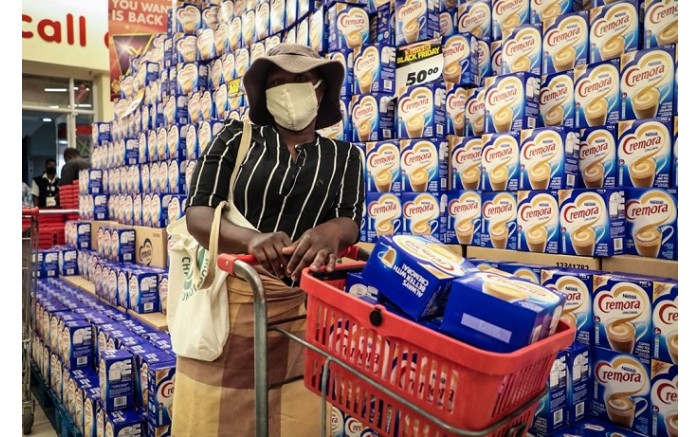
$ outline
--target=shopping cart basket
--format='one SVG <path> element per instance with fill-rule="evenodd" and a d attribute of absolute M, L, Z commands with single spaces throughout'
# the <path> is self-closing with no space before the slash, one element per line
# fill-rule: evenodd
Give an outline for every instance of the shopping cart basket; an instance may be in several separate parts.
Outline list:
<path fill-rule="evenodd" d="M 307 269 L 302 273 L 301 288 L 308 294 L 307 307 L 306 338 L 302 339 L 276 326 L 268 326 L 265 294 L 259 277 L 251 264 L 256 261 L 249 256 L 219 255 L 219 268 L 250 282 L 253 291 L 255 320 L 254 330 L 256 414 L 256 437 L 267 437 L 267 330 L 276 331 L 307 347 L 304 377 L 306 388 L 321 395 L 321 436 L 326 426 L 326 401 L 384 436 L 438 437 L 447 436 L 524 436 L 532 421 L 537 403 L 546 393 L 546 381 L 557 354 L 573 342 L 575 329 L 562 322 L 553 336 L 512 353 L 494 353 L 478 349 L 415 323 L 378 304 L 373 304 L 345 293 L 344 286 L 348 274 L 361 271 L 364 265 L 360 262 L 339 266 L 335 271 L 314 273 Z M 345 255 L 357 259 L 361 252 L 357 247 Z"/>
<path fill-rule="evenodd" d="M 31 392 L 31 339 L 34 323 L 31 309 L 33 304 L 32 295 L 36 288 L 35 258 L 38 250 L 38 208 L 22 209 L 22 429 L 24 434 L 30 434 L 33 425 L 35 404 Z"/>

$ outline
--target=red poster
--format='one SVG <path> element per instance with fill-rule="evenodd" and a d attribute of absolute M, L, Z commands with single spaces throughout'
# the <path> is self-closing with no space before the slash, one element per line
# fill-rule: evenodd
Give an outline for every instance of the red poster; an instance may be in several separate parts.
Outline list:
<path fill-rule="evenodd" d="M 110 69 L 111 97 L 113 101 L 119 97 L 119 85 L 120 77 L 128 73 L 131 58 L 145 53 L 151 45 L 153 38 L 156 34 L 167 32 L 167 11 L 173 7 L 173 0 L 109 0 L 109 27 L 108 42 L 110 54 Z"/>

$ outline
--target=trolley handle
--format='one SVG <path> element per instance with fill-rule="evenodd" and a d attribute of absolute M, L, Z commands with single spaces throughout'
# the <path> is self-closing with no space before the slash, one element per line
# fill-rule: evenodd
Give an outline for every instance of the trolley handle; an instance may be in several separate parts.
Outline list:
<path fill-rule="evenodd" d="M 23 208 L 22 211 L 22 216 L 34 216 L 34 217 L 38 216 L 39 212 L 39 208 L 37 207 L 33 207 L 35 208 Z"/>
<path fill-rule="evenodd" d="M 254 267 L 258 262 L 254 255 L 248 254 L 220 254 L 217 259 L 217 265 L 221 270 L 235 276 L 234 268 L 235 262 L 239 261 Z M 339 257 L 346 257 L 356 259 L 362 255 L 362 249 L 358 246 L 351 246 L 343 250 L 339 255 Z"/>

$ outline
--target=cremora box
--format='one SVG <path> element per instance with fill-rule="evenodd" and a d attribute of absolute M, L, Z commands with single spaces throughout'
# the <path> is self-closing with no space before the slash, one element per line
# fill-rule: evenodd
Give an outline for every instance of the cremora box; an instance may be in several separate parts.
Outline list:
<path fill-rule="evenodd" d="M 678 365 L 655 360 L 651 361 L 651 403 L 652 415 L 651 435 L 661 437 L 672 437 L 678 435 Z"/>
<path fill-rule="evenodd" d="M 524 72 L 510 74 L 487 78 L 484 85 L 487 89 L 485 99 L 486 133 L 498 133 L 529 128 L 534 128 L 538 125 L 539 108 L 540 76 Z"/>
<path fill-rule="evenodd" d="M 530 0 L 491 0 L 492 10 L 492 39 L 497 40 L 504 39 L 508 37 L 514 29 L 522 24 L 526 24 L 530 22 Z"/>
<path fill-rule="evenodd" d="M 587 416 L 589 408 L 589 401 L 592 387 L 591 380 L 591 358 L 590 347 L 579 343 L 575 343 L 565 350 L 566 355 L 567 375 L 567 406 L 568 420 L 569 424 L 573 424 Z"/>
<path fill-rule="evenodd" d="M 483 87 L 479 88 L 467 89 L 467 99 L 465 109 L 465 114 L 466 136 L 481 136 L 485 130 L 485 119 L 486 117 L 485 108 L 486 88 Z"/>
<path fill-rule="evenodd" d="M 582 7 L 581 1 L 577 0 L 531 0 L 530 5 L 530 23 L 540 23 L 559 16 L 568 14 L 572 12 L 576 11 Z"/>
<path fill-rule="evenodd" d="M 477 40 L 472 34 L 466 33 L 449 36 L 444 39 L 442 48 L 444 59 L 443 77 L 448 91 L 458 85 L 475 86 L 479 86 L 479 68 L 477 56 Z"/>
<path fill-rule="evenodd" d="M 591 345 L 594 321 L 592 305 L 595 275 L 602 275 L 603 271 L 576 269 L 543 269 L 541 273 L 541 284 L 546 287 L 556 289 L 567 296 L 565 307 L 561 319 L 571 326 L 575 326 L 576 330 L 575 341 L 580 344 Z"/>
<path fill-rule="evenodd" d="M 367 192 L 388 192 L 401 193 L 401 173 L 400 146 L 398 140 L 388 140 L 390 141 L 370 142 L 366 143 Z"/>
<path fill-rule="evenodd" d="M 489 272 L 475 272 L 463 276 L 453 282 L 445 308 L 441 328 L 443 332 L 484 350 L 495 352 L 511 352 L 535 342 L 550 335 L 556 328 L 564 301 L 564 296 L 528 281 Z"/>
<path fill-rule="evenodd" d="M 673 129 L 671 117 L 660 117 L 652 119 L 623 121 L 618 124 L 618 145 L 617 156 L 619 164 L 618 169 L 618 186 L 641 188 L 650 187 L 669 188 L 672 164 L 672 153 Z"/>
<path fill-rule="evenodd" d="M 550 18 L 543 22 L 543 37 L 542 70 L 544 75 L 567 71 L 579 66 L 587 65 L 589 57 L 589 20 L 588 11 L 580 11 Z"/>
<path fill-rule="evenodd" d="M 678 116 L 674 116 L 674 130 L 673 149 L 673 153 L 674 163 L 672 169 L 672 186 L 678 189 L 678 175 L 679 177 L 678 170 Z"/>
<path fill-rule="evenodd" d="M 593 304 L 593 312 L 595 323 L 593 345 L 622 353 L 633 354 L 643 360 L 649 360 L 651 355 L 650 351 L 653 336 L 652 329 L 652 306 L 654 278 L 640 275 L 628 275 L 620 273 L 596 275 L 594 279 Z"/>
<path fill-rule="evenodd" d="M 402 95 L 398 97 L 396 109 L 397 117 L 397 137 L 404 138 L 440 137 L 445 134 L 446 115 L 445 111 L 446 95 L 445 87 L 439 81 L 427 84 L 410 86 Z"/>
<path fill-rule="evenodd" d="M 459 137 L 453 136 L 448 138 L 450 145 L 449 189 L 454 190 L 477 190 L 481 188 L 482 158 L 483 141 L 481 136 L 469 137 Z"/>
<path fill-rule="evenodd" d="M 503 39 L 502 70 L 502 74 L 507 74 L 517 72 L 530 72 L 537 75 L 542 73 L 542 24 L 525 24 L 515 28 L 509 36 Z"/>
<path fill-rule="evenodd" d="M 91 387 L 86 389 L 85 387 L 83 399 L 83 425 L 80 430 L 84 437 L 97 437 L 97 410 L 102 408 L 99 407 L 100 401 L 100 387 Z"/>
<path fill-rule="evenodd" d="M 333 60 L 342 63 L 345 69 L 345 77 L 340 92 L 340 98 L 344 101 L 350 99 L 354 92 L 355 86 L 354 63 L 355 56 L 354 51 L 347 50 L 328 53 L 325 55 L 326 59 Z"/>
<path fill-rule="evenodd" d="M 197 4 L 191 3 L 181 3 L 174 12 L 175 18 L 175 31 L 179 33 L 194 34 L 196 30 L 200 29 L 202 24 L 201 9 Z"/>
<path fill-rule="evenodd" d="M 100 359 L 99 370 L 101 397 L 101 403 L 106 412 L 110 412 L 122 409 L 128 409 L 132 408 L 134 399 L 132 378 L 134 377 L 132 366 L 132 356 L 127 350 L 122 349 L 118 350 L 105 350 L 100 352 Z"/>
<path fill-rule="evenodd" d="M 565 351 L 561 351 L 557 356 L 552 366 L 548 380 L 547 387 L 547 394 L 541 398 L 536 409 L 533 423 L 530 429 L 530 433 L 536 436 L 548 436 L 555 431 L 568 425 L 567 404 L 568 378 L 567 355 Z"/>
<path fill-rule="evenodd" d="M 559 245 L 560 241 L 558 195 L 556 190 L 544 191 L 534 191 L 520 190 L 518 194 L 517 231 L 517 249 L 523 251 L 555 254 L 559 252 Z"/>
<path fill-rule="evenodd" d="M 395 29 L 396 33 L 395 40 L 396 45 L 400 46 L 439 37 L 439 0 L 397 0 L 395 6 Z"/>
<path fill-rule="evenodd" d="M 589 15 L 590 32 L 589 37 L 589 58 L 592 63 L 618 58 L 624 53 L 632 52 L 640 48 L 641 44 L 640 30 L 642 26 L 639 17 L 639 0 L 621 0 L 614 3 L 591 9 Z"/>
<path fill-rule="evenodd" d="M 576 129 L 558 126 L 551 126 L 542 128 L 522 130 L 520 146 L 520 175 L 519 188 L 536 190 L 553 189 L 575 188 L 578 174 L 579 148 L 579 133 Z"/>
<path fill-rule="evenodd" d="M 483 144 L 482 153 L 482 179 L 481 188 L 486 191 L 503 191 L 507 190 L 514 191 L 518 189 L 520 172 L 520 139 L 517 132 L 507 132 L 509 133 L 489 134 L 482 135 Z"/>
<path fill-rule="evenodd" d="M 448 135 L 464 136 L 466 131 L 465 126 L 466 119 L 465 116 L 467 97 L 467 90 L 461 86 L 456 86 L 446 93 L 446 131 Z"/>
<path fill-rule="evenodd" d="M 400 235 L 403 231 L 403 213 L 401 199 L 401 194 L 395 193 L 374 193 L 370 192 L 366 194 L 367 216 L 367 238 L 368 242 L 375 242 L 378 237 L 385 235 Z"/>
<path fill-rule="evenodd" d="M 673 260 L 678 258 L 678 222 L 677 189 L 640 189 L 628 188 L 626 192 L 626 215 L 627 221 L 626 244 L 627 253 L 644 257 Z"/>
<path fill-rule="evenodd" d="M 546 266 L 527 264 L 516 262 L 499 262 L 497 265 L 499 270 L 505 274 L 513 275 L 518 278 L 526 280 L 534 284 L 541 285 L 541 271 L 546 268 Z"/>
<path fill-rule="evenodd" d="M 92 331 L 90 323 L 86 321 L 74 320 L 69 320 L 64 323 L 62 335 L 63 349 L 63 354 L 62 358 L 64 363 L 68 369 L 75 369 L 85 367 L 92 367 L 93 363 Z"/>
<path fill-rule="evenodd" d="M 128 295 L 129 299 L 128 306 L 123 304 L 138 314 L 157 312 L 160 310 L 160 302 L 158 286 L 158 278 L 157 273 L 149 271 L 146 267 L 132 270 L 129 275 L 129 291 Z"/>
<path fill-rule="evenodd" d="M 675 46 L 665 46 L 622 54 L 620 67 L 621 83 L 621 120 L 644 119 L 659 117 L 672 117 L 674 113 L 675 67 Z"/>
<path fill-rule="evenodd" d="M 392 95 L 376 93 L 378 94 L 356 95 L 352 97 L 352 117 L 355 141 L 376 141 L 394 138 L 394 131 L 395 101 Z"/>
<path fill-rule="evenodd" d="M 644 0 L 645 15 L 644 22 L 644 48 L 649 48 L 671 44 L 676 44 L 678 40 L 678 0 Z"/>
<path fill-rule="evenodd" d="M 650 388 L 651 384 L 649 360 L 641 360 L 635 356 L 599 348 L 592 348 L 593 360 L 593 386 L 591 402 L 591 413 L 593 417 L 603 418 L 616 425 L 648 435 L 650 430 L 652 411 L 650 404 Z"/>
<path fill-rule="evenodd" d="M 378 296 L 378 290 L 374 287 L 368 284 L 364 279 L 360 273 L 352 273 L 348 275 L 345 286 L 345 292 L 353 296 L 360 298 L 368 296 L 376 300 Z"/>
<path fill-rule="evenodd" d="M 328 36 L 329 29 L 324 25 L 325 15 L 325 7 L 321 7 L 314 11 L 309 17 L 309 31 L 310 47 L 317 52 L 324 52 L 327 51 L 329 35 Z M 301 16 L 301 10 L 299 15 Z"/>
<path fill-rule="evenodd" d="M 383 93 L 394 93 L 394 88 L 395 76 L 396 48 L 394 47 L 382 44 L 375 44 L 356 48 L 354 52 L 354 59 L 351 68 L 353 73 L 351 78 L 354 78 L 354 89 L 356 94 Z"/>
<path fill-rule="evenodd" d="M 424 192 L 439 193 L 447 190 L 448 159 L 448 144 L 446 140 L 439 138 L 424 138 L 422 139 L 399 140 L 400 148 L 400 162 L 402 184 L 401 189 L 402 193 L 417 192 Z"/>
<path fill-rule="evenodd" d="M 607 257 L 624 253 L 625 227 L 624 207 L 625 203 L 625 189 L 603 189 L 593 190 L 579 189 L 569 190 L 559 190 L 559 208 L 560 212 L 561 240 L 560 253 L 565 255 L 572 254 L 583 256 Z"/>
<path fill-rule="evenodd" d="M 58 276 L 73 276 L 78 274 L 78 268 L 77 259 L 78 253 L 77 249 L 66 247 L 59 247 L 58 250 Z"/>
<path fill-rule="evenodd" d="M 481 86 L 485 78 L 495 74 L 497 74 L 492 72 L 492 56 L 491 41 L 488 39 L 477 39 L 477 59 L 479 79 L 478 85 Z"/>
<path fill-rule="evenodd" d="M 140 414 L 135 411 L 114 411 L 107 414 L 105 418 L 105 436 L 134 435 L 143 435 L 145 430 L 145 424 Z"/>
<path fill-rule="evenodd" d="M 480 1 L 463 2 L 459 2 L 458 7 L 458 20 L 457 27 L 458 33 L 470 33 L 479 38 L 495 40 L 500 40 L 501 38 L 492 37 L 492 10 L 490 0 L 478 0 Z"/>
<path fill-rule="evenodd" d="M 378 240 L 362 273 L 364 279 L 379 290 L 380 298 L 385 299 L 394 304 L 413 320 L 420 320 L 440 315 L 442 302 L 445 298 L 454 279 L 462 276 L 473 269 L 472 265 L 449 250 L 437 240 L 422 236 L 399 236 L 389 237 L 383 236 Z"/>
<path fill-rule="evenodd" d="M 482 218 L 481 241 L 480 246 L 490 248 L 506 249 L 517 250 L 517 241 L 515 233 L 517 229 L 517 197 L 515 192 L 482 192 Z"/>
<path fill-rule="evenodd" d="M 556 126 L 575 127 L 576 109 L 574 102 L 575 91 L 573 70 L 564 72 L 551 74 L 543 76 L 540 91 L 540 104 L 539 108 L 540 114 L 540 126 Z"/>
<path fill-rule="evenodd" d="M 579 152 L 579 167 L 578 188 L 614 188 L 617 184 L 617 144 L 618 128 L 616 124 L 607 125 L 581 129 Z"/>
<path fill-rule="evenodd" d="M 481 193 L 477 191 L 467 190 L 450 190 L 447 195 L 447 225 L 445 239 L 445 244 L 456 244 L 465 245 L 480 244 L 481 236 Z"/>
<path fill-rule="evenodd" d="M 188 95 L 189 93 L 198 91 L 206 88 L 208 84 L 208 65 L 204 62 L 192 62 L 188 63 L 179 63 L 177 66 L 177 93 L 183 95 Z"/>
<path fill-rule="evenodd" d="M 115 228 L 110 231 L 110 252 L 111 254 L 109 258 L 116 262 L 122 263 L 134 261 L 135 247 L 135 232 L 133 229 L 121 228 Z"/>
<path fill-rule="evenodd" d="M 408 235 L 423 235 L 430 236 L 443 243 L 446 227 L 447 218 L 445 212 L 447 204 L 447 198 L 446 194 L 430 193 L 417 193 L 403 192 L 401 196 L 404 223 L 403 226 L 404 232 Z"/>
<path fill-rule="evenodd" d="M 361 6 L 338 2 L 332 5 L 327 7 L 328 39 L 328 51 L 334 51 L 348 49 L 354 49 L 369 43 L 370 39 L 370 20 L 366 10 Z"/>
<path fill-rule="evenodd" d="M 574 80 L 576 89 L 575 102 L 577 110 L 576 115 L 576 127 L 583 128 L 618 123 L 620 115 L 620 89 L 619 58 L 608 61 L 580 66 L 574 69 Z"/>
<path fill-rule="evenodd" d="M 652 301 L 652 311 L 653 335 L 651 356 L 655 359 L 674 364 L 678 364 L 678 282 L 671 280 L 662 280 L 660 279 L 654 282 Z"/>
<path fill-rule="evenodd" d="M 136 236 L 136 263 L 141 265 L 165 268 L 167 267 L 167 234 L 165 229 L 159 229 L 139 226 L 135 226 Z"/>
<path fill-rule="evenodd" d="M 501 40 L 491 42 L 490 46 L 491 56 L 491 75 L 498 76 L 502 74 L 502 45 L 503 41 Z M 485 82 L 486 77 L 481 77 L 482 87 Z"/>
<path fill-rule="evenodd" d="M 441 11 L 439 15 L 440 36 L 445 37 L 451 36 L 455 34 L 457 30 L 457 19 L 456 10 L 448 10 L 444 11 Z"/>

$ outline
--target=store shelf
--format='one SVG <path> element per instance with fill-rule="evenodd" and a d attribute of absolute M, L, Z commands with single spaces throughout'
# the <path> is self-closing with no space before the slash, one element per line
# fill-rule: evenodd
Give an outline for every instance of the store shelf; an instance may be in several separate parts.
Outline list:
<path fill-rule="evenodd" d="M 524 252 L 514 250 L 496 249 L 473 246 L 467 246 L 467 257 L 472 258 L 478 258 L 498 261 L 519 262 L 528 264 L 541 265 L 566 268 L 573 268 L 593 270 L 600 270 L 602 265 L 600 258 L 567 255 Z"/>
<path fill-rule="evenodd" d="M 134 318 L 138 319 L 145 324 L 150 326 L 158 330 L 167 331 L 167 318 L 164 314 L 160 313 L 156 313 L 140 314 L 135 312 L 131 310 L 127 310 L 127 313 Z"/>
<path fill-rule="evenodd" d="M 602 259 L 602 266 L 603 270 L 614 272 L 620 272 L 658 276 L 668 278 L 678 279 L 678 261 L 673 261 L 650 258 L 646 258 L 630 255 L 623 255 Z"/>

